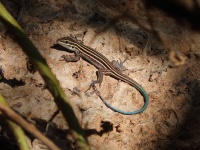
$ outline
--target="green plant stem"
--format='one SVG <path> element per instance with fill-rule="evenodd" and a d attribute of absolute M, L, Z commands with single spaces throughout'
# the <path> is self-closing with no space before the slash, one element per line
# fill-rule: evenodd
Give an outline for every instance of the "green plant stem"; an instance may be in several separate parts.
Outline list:
<path fill-rule="evenodd" d="M 37 49 L 30 40 L 19 25 L 13 18 L 6 10 L 3 6 L 4 5 L 0 4 L 0 20 L 6 27 L 9 31 L 15 35 L 16 40 L 22 48 L 23 50 L 38 70 L 45 82 L 47 87 L 53 96 L 58 107 L 61 111 L 68 124 L 70 129 L 71 129 L 72 135 L 77 143 L 80 149 L 89 149 L 89 145 L 82 128 L 81 127 L 78 122 L 74 112 L 73 112 L 72 108 L 69 103 L 69 101 L 67 97 L 64 93 L 57 80 L 49 68 L 45 60 L 41 55 Z"/>
<path fill-rule="evenodd" d="M 46 145 L 49 149 L 54 150 L 59 150 L 61 149 L 45 136 L 32 124 L 28 122 L 15 112 L 9 107 L 4 105 L 5 104 L 0 103 L 0 111 L 2 111 L 5 116 L 12 121 L 17 124 L 20 125 L 20 129 L 22 126 L 23 128 L 34 136 Z M 11 124 L 13 125 L 10 127 L 16 130 L 18 130 L 18 128 L 19 126 Z M 18 141 L 25 142 L 25 140 L 20 137 L 20 139 L 17 138 Z M 3 98 L 0 94 L 0 99 L 4 99 Z M 24 141 L 21 141 L 22 140 Z"/>
<path fill-rule="evenodd" d="M 26 136 L 24 133 L 24 132 L 20 126 L 19 126 L 15 123 L 9 119 L 6 119 L 6 120 L 8 124 L 12 130 L 16 139 L 20 150 L 29 150 L 29 148 Z M 0 103 L 4 105 L 5 107 L 9 107 L 7 103 L 4 99 L 0 93 Z"/>

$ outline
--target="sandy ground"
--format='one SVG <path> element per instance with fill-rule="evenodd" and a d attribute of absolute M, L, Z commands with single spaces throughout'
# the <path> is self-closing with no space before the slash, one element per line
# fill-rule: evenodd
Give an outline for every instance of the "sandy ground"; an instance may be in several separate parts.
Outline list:
<path fill-rule="evenodd" d="M 144 29 L 151 29 L 148 20 L 148 16 L 143 3 L 139 0 L 131 1 L 126 0 L 112 1 L 75 0 L 73 1 L 34 0 L 26 3 L 23 13 L 18 21 L 29 37 L 36 46 L 47 61 L 52 71 L 55 75 L 68 96 L 71 104 L 80 123 L 86 131 L 88 140 L 92 149 L 108 150 L 113 149 L 119 150 L 123 149 L 125 150 L 192 149 L 200 149 L 199 121 L 200 75 L 200 44 L 200 37 L 199 33 L 189 30 L 178 25 L 170 18 L 165 14 L 157 10 L 152 10 L 151 15 L 154 27 L 161 37 L 167 43 L 168 47 L 181 55 L 185 59 L 181 66 L 174 67 L 168 56 L 168 52 L 164 46 L 155 38 L 154 34 Z M 60 51 L 52 47 L 59 38 L 71 35 L 70 34 L 74 35 L 85 44 L 106 56 L 110 61 L 114 60 L 118 61 L 127 59 L 123 64 L 126 69 L 122 72 L 143 86 L 149 96 L 149 104 L 146 110 L 140 114 L 134 115 L 123 115 L 115 112 L 106 107 L 98 96 L 91 89 L 86 95 L 85 91 L 89 86 L 91 82 L 97 78 L 96 73 L 97 69 L 92 65 L 82 59 L 77 62 L 68 62 L 60 61 L 61 55 L 74 55 L 67 52 Z M 57 109 L 52 96 L 45 87 L 45 85 L 39 74 L 31 64 L 19 46 L 10 38 L 10 34 L 6 31 L 2 24 L 0 24 L 1 29 L 0 34 L 0 64 L 4 74 L 4 78 L 0 83 L 0 92 L 5 98 L 9 102 L 10 106 L 30 121 L 36 124 L 39 129 L 44 133 L 47 122 L 53 115 Z M 143 98 L 137 90 L 125 83 L 112 78 L 108 76 L 104 76 L 102 85 L 97 88 L 110 104 L 114 107 L 129 111 L 139 109 L 143 104 Z M 63 119 L 62 115 L 58 114 L 53 120 L 47 132 L 48 136 L 63 149 L 76 149 L 70 136 L 67 123 Z M 16 145 L 7 129 L 5 125 L 1 124 L 0 141 L 0 145 L 6 149 L 16 149 Z M 4 1 L 4 3 L 7 9 L 16 17 L 20 7 L 14 3 Z M 31 149 L 42 149 L 38 141 L 30 137 L 30 141 Z"/>

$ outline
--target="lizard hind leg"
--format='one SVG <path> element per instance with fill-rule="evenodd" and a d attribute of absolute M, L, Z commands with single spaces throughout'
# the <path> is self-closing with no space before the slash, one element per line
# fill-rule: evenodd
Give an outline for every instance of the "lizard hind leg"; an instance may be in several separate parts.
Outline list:
<path fill-rule="evenodd" d="M 85 92 L 85 93 L 92 88 L 96 91 L 94 92 L 97 92 L 97 88 L 96 88 L 95 84 L 99 84 L 100 87 L 103 80 L 103 75 L 105 74 L 109 74 L 110 72 L 110 70 L 103 68 L 99 68 L 101 69 L 98 69 L 97 73 L 96 71 L 97 76 L 97 80 L 93 81 L 92 82 L 89 87 Z"/>
<path fill-rule="evenodd" d="M 91 89 L 92 87 L 96 92 L 97 90 L 97 89 L 95 85 L 95 84 L 99 84 L 100 87 L 103 80 L 103 73 L 102 72 L 98 70 L 96 73 L 97 75 L 97 80 L 93 81 L 92 82 L 89 87 L 85 92 L 85 93 Z"/>

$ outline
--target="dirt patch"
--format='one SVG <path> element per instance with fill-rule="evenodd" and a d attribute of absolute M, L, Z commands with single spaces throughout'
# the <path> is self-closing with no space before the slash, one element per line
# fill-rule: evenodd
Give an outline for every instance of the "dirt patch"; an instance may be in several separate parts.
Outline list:
<path fill-rule="evenodd" d="M 33 0 L 24 4 L 23 12 L 18 21 L 22 27 L 47 61 L 50 67 L 68 96 L 70 97 L 70 102 L 80 123 L 86 132 L 91 149 L 135 149 L 178 149 L 199 147 L 199 119 L 198 115 L 199 110 L 200 76 L 200 54 L 199 46 L 200 34 L 176 24 L 175 21 L 162 12 L 156 9 L 151 11 L 151 15 L 154 28 L 170 50 L 166 48 L 151 31 L 151 26 L 148 21 L 148 15 L 143 2 L 139 0 L 131 1 L 124 0 L 114 1 L 94 1 L 90 0 L 60 1 L 54 1 L 50 0 L 42 1 Z M 83 92 L 89 87 L 92 80 L 96 80 L 96 73 L 97 69 L 92 65 L 82 59 L 76 63 L 70 62 L 59 61 L 62 55 L 72 54 L 52 48 L 57 39 L 70 35 L 74 35 L 86 45 L 93 48 L 107 57 L 110 61 L 115 60 L 122 60 L 128 59 L 123 63 L 126 69 L 122 72 L 141 84 L 149 95 L 149 104 L 146 110 L 140 114 L 134 115 L 123 115 L 115 112 L 106 107 L 99 97 L 91 90 L 87 94 Z M 10 37 L 1 23 L 0 40 L 0 61 L 4 76 L 0 84 L 0 90 L 5 99 L 9 101 L 10 106 L 26 118 L 36 124 L 44 132 L 48 120 L 53 116 L 57 108 L 51 95 L 45 87 L 44 83 L 38 72 L 31 65 L 26 56 L 21 49 Z M 113 106 L 120 109 L 128 111 L 138 109 L 143 103 L 143 98 L 137 90 L 125 83 L 112 78 L 108 76 L 104 76 L 102 84 L 98 89 L 109 103 Z M 62 115 L 58 114 L 49 127 L 47 135 L 63 149 L 75 147 L 68 131 L 68 125 L 63 119 Z M 11 2 L 3 1 L 6 7 L 15 17 L 19 16 L 21 5 L 15 5 Z M 172 63 L 169 59 L 169 51 L 173 51 L 175 56 L 182 56 L 178 67 L 172 67 Z M 4 125 L 2 125 L 1 136 L 2 145 L 6 146 L 9 139 Z M 31 138 L 30 142 L 33 150 L 38 145 L 38 142 Z M 16 149 L 15 145 L 12 149 Z"/>

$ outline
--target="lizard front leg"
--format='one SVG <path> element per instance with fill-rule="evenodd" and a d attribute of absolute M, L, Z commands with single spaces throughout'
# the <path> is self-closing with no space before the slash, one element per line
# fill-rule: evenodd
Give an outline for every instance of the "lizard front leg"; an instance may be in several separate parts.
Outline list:
<path fill-rule="evenodd" d="M 62 55 L 60 59 L 60 61 L 72 62 L 76 62 L 76 61 L 80 60 L 80 55 L 79 51 L 76 51 L 74 52 L 75 56 L 69 55 Z"/>

